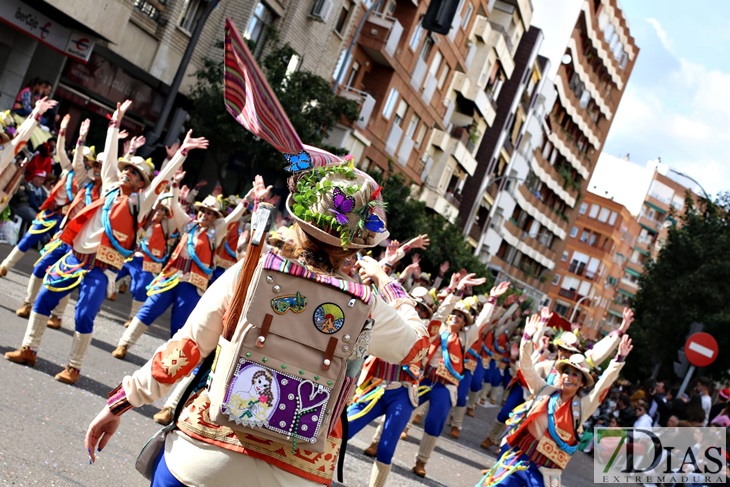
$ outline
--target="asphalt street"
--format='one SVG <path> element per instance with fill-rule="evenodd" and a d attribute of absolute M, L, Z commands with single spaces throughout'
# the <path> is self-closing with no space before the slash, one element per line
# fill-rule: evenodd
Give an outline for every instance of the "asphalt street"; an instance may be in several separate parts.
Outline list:
<path fill-rule="evenodd" d="M 139 487 L 150 485 L 134 470 L 134 461 L 140 449 L 159 427 L 150 419 L 164 401 L 127 412 L 117 433 L 92 466 L 82 441 L 88 424 L 105 404 L 106 396 L 122 379 L 143 364 L 169 335 L 169 312 L 161 317 L 130 351 L 125 362 L 110 356 L 124 329 L 122 325 L 130 309 L 131 298 L 127 292 L 114 302 L 106 300 L 96 321 L 94 337 L 82 371 L 82 377 L 76 385 L 70 387 L 52 379 L 67 364 L 73 332 L 74 294 L 63 318 L 63 327 L 59 330 L 46 329 L 35 369 L 0 360 L 0 485 L 27 486 L 110 486 Z M 473 486 L 480 479 L 480 469 L 493 465 L 495 457 L 478 446 L 497 413 L 497 408 L 478 408 L 476 418 L 466 417 L 461 439 L 455 441 L 443 435 L 427 466 L 427 479 L 420 479 L 411 472 L 422 431 L 418 426 L 412 428 L 408 440 L 398 445 L 388 486 Z M 16 316 L 15 311 L 22 303 L 30 271 L 38 253 L 31 250 L 8 276 L 0 280 L 0 354 L 20 347 L 27 321 Z M 344 483 L 348 487 L 368 486 L 372 461 L 361 452 L 369 445 L 374 429 L 374 424 L 364 429 L 348 444 Z M 563 476 L 563 485 L 577 487 L 592 484 L 592 458 L 578 451 Z M 0 259 L 6 256 L 11 247 L 0 243 Z"/>

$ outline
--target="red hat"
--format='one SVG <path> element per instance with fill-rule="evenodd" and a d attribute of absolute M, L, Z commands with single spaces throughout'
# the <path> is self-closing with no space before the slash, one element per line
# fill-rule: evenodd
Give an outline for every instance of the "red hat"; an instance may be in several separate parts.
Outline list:
<path fill-rule="evenodd" d="M 39 177 L 46 178 L 47 175 L 45 171 L 41 170 L 38 170 L 33 173 L 32 177 Z"/>
<path fill-rule="evenodd" d="M 720 397 L 726 400 L 730 399 L 730 388 L 726 387 L 720 391 L 719 394 Z"/>

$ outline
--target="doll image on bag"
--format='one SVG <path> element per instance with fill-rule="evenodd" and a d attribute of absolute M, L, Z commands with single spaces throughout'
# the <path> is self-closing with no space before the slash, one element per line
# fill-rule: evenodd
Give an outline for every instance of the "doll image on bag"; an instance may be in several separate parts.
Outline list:
<path fill-rule="evenodd" d="M 257 367 L 250 367 L 239 377 L 238 381 L 247 389 L 237 391 L 233 393 L 229 401 L 229 407 L 231 412 L 250 426 L 261 426 L 268 425 L 268 420 L 275 402 L 275 396 L 272 388 L 277 385 L 270 371 Z"/>

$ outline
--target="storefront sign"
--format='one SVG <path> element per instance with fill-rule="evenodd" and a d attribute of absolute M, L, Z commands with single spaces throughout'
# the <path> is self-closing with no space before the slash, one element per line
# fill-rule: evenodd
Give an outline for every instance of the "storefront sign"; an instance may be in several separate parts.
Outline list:
<path fill-rule="evenodd" d="M 0 5 L 0 20 L 36 39 L 54 49 L 68 56 L 79 60 L 83 62 L 87 62 L 93 50 L 95 38 L 72 30 L 47 17 L 19 0 L 1 0 Z"/>

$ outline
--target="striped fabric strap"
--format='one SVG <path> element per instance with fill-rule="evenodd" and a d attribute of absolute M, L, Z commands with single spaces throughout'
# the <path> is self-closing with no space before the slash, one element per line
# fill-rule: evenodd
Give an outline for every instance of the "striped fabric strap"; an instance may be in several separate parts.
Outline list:
<path fill-rule="evenodd" d="M 368 305 L 372 297 L 372 292 L 369 287 L 353 282 L 344 280 L 331 276 L 315 273 L 310 271 L 303 266 L 295 262 L 283 258 L 269 251 L 264 258 L 264 269 L 271 270 L 300 277 L 333 287 L 349 294 L 359 299 Z"/>
<path fill-rule="evenodd" d="M 379 289 L 380 295 L 386 302 L 391 303 L 398 299 L 406 299 L 410 297 L 398 281 L 392 280 L 387 284 Z"/>
<path fill-rule="evenodd" d="M 231 19 L 227 18 L 225 28 L 224 96 L 226 108 L 236 121 L 252 133 L 266 141 L 283 154 L 296 155 L 306 152 L 309 156 L 314 167 L 323 166 L 329 163 L 340 161 L 342 159 L 323 150 L 303 144 L 271 87 L 256 62 L 254 57 L 243 40 Z"/>

